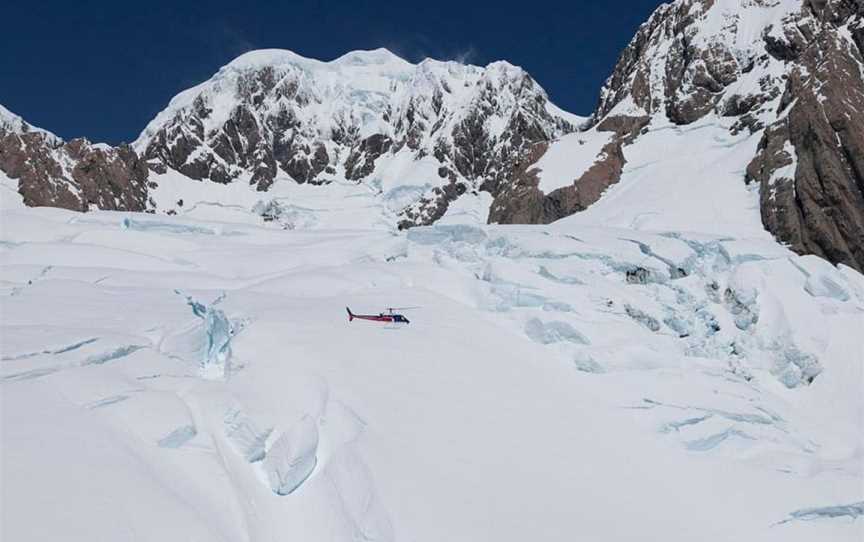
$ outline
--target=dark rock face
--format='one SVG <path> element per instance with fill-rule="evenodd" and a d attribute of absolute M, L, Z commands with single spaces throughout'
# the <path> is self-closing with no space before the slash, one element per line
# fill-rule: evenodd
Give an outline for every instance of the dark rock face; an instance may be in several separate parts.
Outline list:
<path fill-rule="evenodd" d="M 468 183 L 457 181 L 455 176 L 445 169 L 443 176 L 449 178 L 449 183 L 442 187 L 437 187 L 432 191 L 431 196 L 426 196 L 414 205 L 402 212 L 403 217 L 398 224 L 398 229 L 403 230 L 418 225 L 427 225 L 432 224 L 445 215 L 450 203 L 468 191 Z"/>
<path fill-rule="evenodd" d="M 101 209 L 143 211 L 147 209 L 148 169 L 131 148 L 125 145 L 115 148 L 102 145 L 94 145 L 84 139 L 76 139 L 66 143 L 42 132 L 17 133 L 0 129 L 0 170 L 19 182 L 19 192 L 28 206 L 50 206 L 85 212 L 93 206 Z"/>
<path fill-rule="evenodd" d="M 767 72 L 757 92 L 742 94 L 729 90 L 747 74 L 766 68 L 769 62 L 768 55 L 733 49 L 734 37 L 739 31 L 740 18 L 744 16 L 744 7 L 738 8 L 741 13 L 725 14 L 727 19 L 716 37 L 703 34 L 704 22 L 721 6 L 715 6 L 714 0 L 686 0 L 660 6 L 646 23 L 642 25 L 620 57 L 615 69 L 601 91 L 600 101 L 593 117 L 596 123 L 612 112 L 634 116 L 662 114 L 676 124 L 690 124 L 713 112 L 728 116 L 748 113 L 755 114 L 779 93 L 783 81 Z M 776 3 L 771 0 L 753 0 L 748 3 L 756 7 L 770 7 Z M 621 111 L 620 106 L 629 100 L 632 104 L 627 111 Z M 780 51 L 780 55 L 793 55 L 792 51 Z M 751 123 L 754 130 L 762 128 L 755 123 Z M 722 39 L 721 34 L 732 39 Z"/>
<path fill-rule="evenodd" d="M 651 119 L 647 117 L 632 117 L 614 116 L 605 118 L 596 128 L 600 131 L 616 132 L 614 138 L 603 147 L 595 162 L 578 178 L 571 185 L 557 189 L 546 195 L 539 190 L 538 171 L 531 168 L 543 155 L 549 147 L 544 143 L 535 145 L 533 151 L 515 171 L 512 182 L 493 201 L 489 218 L 490 223 L 514 224 L 519 223 L 549 223 L 583 210 L 600 199 L 606 189 L 619 181 L 626 161 L 622 147 L 632 141 Z"/>
<path fill-rule="evenodd" d="M 763 135 L 758 152 L 748 167 L 748 182 L 759 182 L 762 218 L 767 229 L 798 253 L 818 255 L 834 263 L 843 263 L 864 272 L 864 81 L 861 70 L 864 65 L 860 44 L 842 39 L 837 27 L 849 24 L 851 28 L 861 28 L 862 2 L 810 2 L 813 32 L 806 43 L 784 47 L 799 50 L 789 76 L 782 102 L 782 118 L 770 126 Z"/>
<path fill-rule="evenodd" d="M 375 165 L 375 161 L 382 155 L 389 151 L 392 145 L 392 140 L 387 136 L 380 134 L 374 134 L 362 140 L 359 145 L 352 150 L 345 164 L 346 174 L 346 178 L 350 180 L 359 180 L 369 175 L 374 171 Z"/>
<path fill-rule="evenodd" d="M 743 180 L 760 183 L 761 218 L 767 230 L 798 253 L 815 255 L 864 271 L 864 58 L 864 3 L 860 0 L 801 0 L 800 6 L 765 0 L 755 0 L 732 7 L 709 0 L 688 0 L 662 5 L 640 29 L 620 57 L 612 76 L 607 80 L 591 123 L 609 129 L 610 118 L 655 118 L 661 116 L 678 125 L 689 124 L 710 115 L 733 120 L 729 131 L 761 134 L 761 142 Z M 586 208 L 619 174 L 627 153 L 627 142 L 638 137 L 638 130 L 618 138 L 604 149 L 591 169 L 574 184 L 542 197 L 528 169 L 516 176 L 509 198 L 497 198 L 490 219 L 505 222 L 546 222 Z M 737 33 L 748 31 L 747 10 L 773 9 L 778 15 L 768 23 L 752 47 L 735 48 Z M 704 32 L 709 20 L 715 21 L 710 34 Z"/>

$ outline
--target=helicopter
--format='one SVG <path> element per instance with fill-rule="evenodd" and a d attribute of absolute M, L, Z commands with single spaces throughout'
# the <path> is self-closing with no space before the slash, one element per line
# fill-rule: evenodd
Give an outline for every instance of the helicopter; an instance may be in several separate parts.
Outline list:
<path fill-rule="evenodd" d="M 347 306 L 346 309 L 350 322 L 357 319 L 388 323 L 399 323 L 410 324 L 410 321 L 403 315 L 394 311 L 399 311 L 415 309 L 420 307 L 385 308 L 385 312 L 381 312 L 377 315 L 359 314 L 354 314 Z"/>

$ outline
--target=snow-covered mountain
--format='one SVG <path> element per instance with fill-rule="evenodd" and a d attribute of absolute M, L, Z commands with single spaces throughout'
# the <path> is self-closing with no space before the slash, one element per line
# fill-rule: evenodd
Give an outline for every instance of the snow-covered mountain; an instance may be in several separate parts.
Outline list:
<path fill-rule="evenodd" d="M 206 179 L 219 183 L 239 182 L 253 185 L 257 191 L 267 191 L 277 180 L 316 184 L 361 182 L 376 189 L 397 215 L 400 225 L 428 224 L 442 217 L 453 200 L 466 193 L 496 192 L 533 143 L 550 141 L 574 130 L 584 120 L 564 112 L 550 103 L 544 91 L 524 70 L 500 61 L 483 68 L 456 63 L 426 60 L 414 66 L 384 49 L 352 52 L 328 63 L 312 60 L 284 50 L 264 50 L 248 53 L 231 62 L 205 83 L 181 93 L 144 130 L 134 146 L 156 172 L 155 183 L 162 184 L 160 175 L 172 170 L 195 180 Z"/>
<path fill-rule="evenodd" d="M 612 220 L 622 225 L 637 216 L 640 228 L 699 229 L 705 231 L 738 231 L 760 219 L 768 231 L 800 253 L 811 253 L 864 270 L 864 56 L 864 3 L 853 0 L 680 0 L 661 6 L 637 32 L 603 88 L 589 131 L 569 136 L 534 154 L 538 162 L 521 173 L 511 187 L 498 195 L 489 220 L 501 222 L 550 222 L 598 203 L 602 208 L 585 220 Z"/>

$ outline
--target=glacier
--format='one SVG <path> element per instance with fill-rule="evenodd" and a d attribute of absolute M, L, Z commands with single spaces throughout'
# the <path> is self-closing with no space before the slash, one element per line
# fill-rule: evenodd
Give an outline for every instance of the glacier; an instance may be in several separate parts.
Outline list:
<path fill-rule="evenodd" d="M 458 532 L 477 540 L 568 540 L 577 535 L 606 540 L 685 539 L 860 540 L 862 518 L 823 503 L 860 503 L 862 496 L 862 347 L 858 337 L 864 326 L 864 277 L 851 269 L 796 255 L 762 237 L 563 223 L 541 226 L 449 224 L 411 229 L 284 228 L 278 221 L 251 223 L 228 208 L 212 207 L 212 219 L 93 211 L 84 218 L 66 210 L 8 207 L 2 213 L 2 354 L 0 392 L 3 439 L 2 536 L 11 539 L 129 539 L 130 528 L 144 538 L 246 540 L 293 538 L 308 540 L 440 540 Z M 345 319 L 344 306 L 375 312 L 387 306 L 416 305 L 411 325 L 395 329 Z"/>

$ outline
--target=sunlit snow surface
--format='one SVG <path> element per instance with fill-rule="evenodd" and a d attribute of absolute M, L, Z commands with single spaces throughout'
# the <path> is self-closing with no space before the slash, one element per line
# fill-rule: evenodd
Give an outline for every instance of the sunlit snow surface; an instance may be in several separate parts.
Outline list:
<path fill-rule="evenodd" d="M 554 540 L 860 540 L 864 532 L 862 474 L 862 331 L 864 327 L 864 276 L 811 257 L 797 257 L 768 239 L 592 227 L 567 221 L 548 227 L 469 227 L 484 205 L 456 207 L 449 224 L 397 234 L 386 230 L 284 230 L 278 225 L 221 220 L 99 212 L 79 214 L 53 209 L 24 209 L 2 193 L 2 363 L 2 522 L 2 540 L 337 540 L 495 541 Z M 357 312 L 378 311 L 388 306 L 420 306 L 401 329 L 346 319 L 345 305 Z"/>

